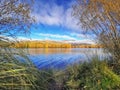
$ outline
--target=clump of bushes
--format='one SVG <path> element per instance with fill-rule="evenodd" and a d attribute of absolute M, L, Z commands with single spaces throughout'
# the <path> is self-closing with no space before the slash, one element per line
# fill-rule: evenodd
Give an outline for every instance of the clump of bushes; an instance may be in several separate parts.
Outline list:
<path fill-rule="evenodd" d="M 95 58 L 91 58 L 93 59 L 89 62 L 84 62 L 80 64 L 76 65 L 73 66 L 68 68 L 66 71 L 61 73 L 60 76 L 60 78 L 62 74 L 65 78 L 62 78 L 64 83 L 63 85 L 66 89 L 71 90 L 104 90 L 115 89 L 119 89 L 120 87 L 120 76 L 115 73 L 111 67 L 109 67 L 107 62 L 105 61 L 107 60 L 102 61 L 98 60 L 100 59 L 96 57 Z"/>

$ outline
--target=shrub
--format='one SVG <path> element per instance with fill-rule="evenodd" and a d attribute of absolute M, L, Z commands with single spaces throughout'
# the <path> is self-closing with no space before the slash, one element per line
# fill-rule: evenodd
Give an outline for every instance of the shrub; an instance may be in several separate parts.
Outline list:
<path fill-rule="evenodd" d="M 92 61 L 88 62 L 84 62 L 80 64 L 76 65 L 73 66 L 68 68 L 63 74 L 65 78 L 64 77 L 65 84 L 64 82 L 64 87 L 68 89 L 77 90 L 82 90 L 80 89 L 89 90 L 97 90 L 104 89 L 102 90 L 115 89 L 119 89 L 120 87 L 120 76 L 114 73 L 110 68 L 111 67 L 108 67 L 107 63 L 104 59 L 104 61 L 101 61 L 97 58 L 93 58 Z"/>

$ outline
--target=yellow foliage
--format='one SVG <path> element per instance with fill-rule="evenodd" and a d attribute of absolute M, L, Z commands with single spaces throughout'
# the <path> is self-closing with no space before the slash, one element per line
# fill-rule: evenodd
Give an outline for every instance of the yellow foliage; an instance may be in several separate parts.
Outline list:
<path fill-rule="evenodd" d="M 22 41 L 18 43 L 15 43 L 15 47 L 18 48 L 99 48 L 104 47 L 102 45 L 98 45 L 84 44 L 77 44 L 73 45 L 73 44 L 61 42 L 49 41 Z"/>

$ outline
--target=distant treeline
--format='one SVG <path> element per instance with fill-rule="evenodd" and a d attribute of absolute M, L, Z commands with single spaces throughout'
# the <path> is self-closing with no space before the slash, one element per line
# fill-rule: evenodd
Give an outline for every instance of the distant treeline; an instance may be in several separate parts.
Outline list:
<path fill-rule="evenodd" d="M 93 44 L 95 45 L 91 44 L 74 44 L 63 42 L 49 41 L 22 41 L 15 43 L 14 46 L 11 47 L 22 48 L 100 48 L 103 46 L 99 45 Z"/>

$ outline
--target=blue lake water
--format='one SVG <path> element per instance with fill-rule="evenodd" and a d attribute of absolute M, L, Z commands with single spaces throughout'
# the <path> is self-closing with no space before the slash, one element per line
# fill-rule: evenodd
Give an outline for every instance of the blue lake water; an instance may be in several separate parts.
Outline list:
<path fill-rule="evenodd" d="M 89 61 L 92 57 L 97 55 L 98 56 L 102 59 L 104 56 L 103 50 L 102 49 L 92 48 L 46 48 L 48 49 L 42 48 L 35 48 L 37 49 L 31 48 L 33 49 L 26 49 L 25 51 L 28 55 L 29 59 L 33 62 L 35 66 L 38 66 L 36 67 L 40 69 L 44 68 L 47 69 L 52 68 L 57 69 L 61 69 L 74 64 L 77 63 L 79 63 L 85 61 Z"/>

